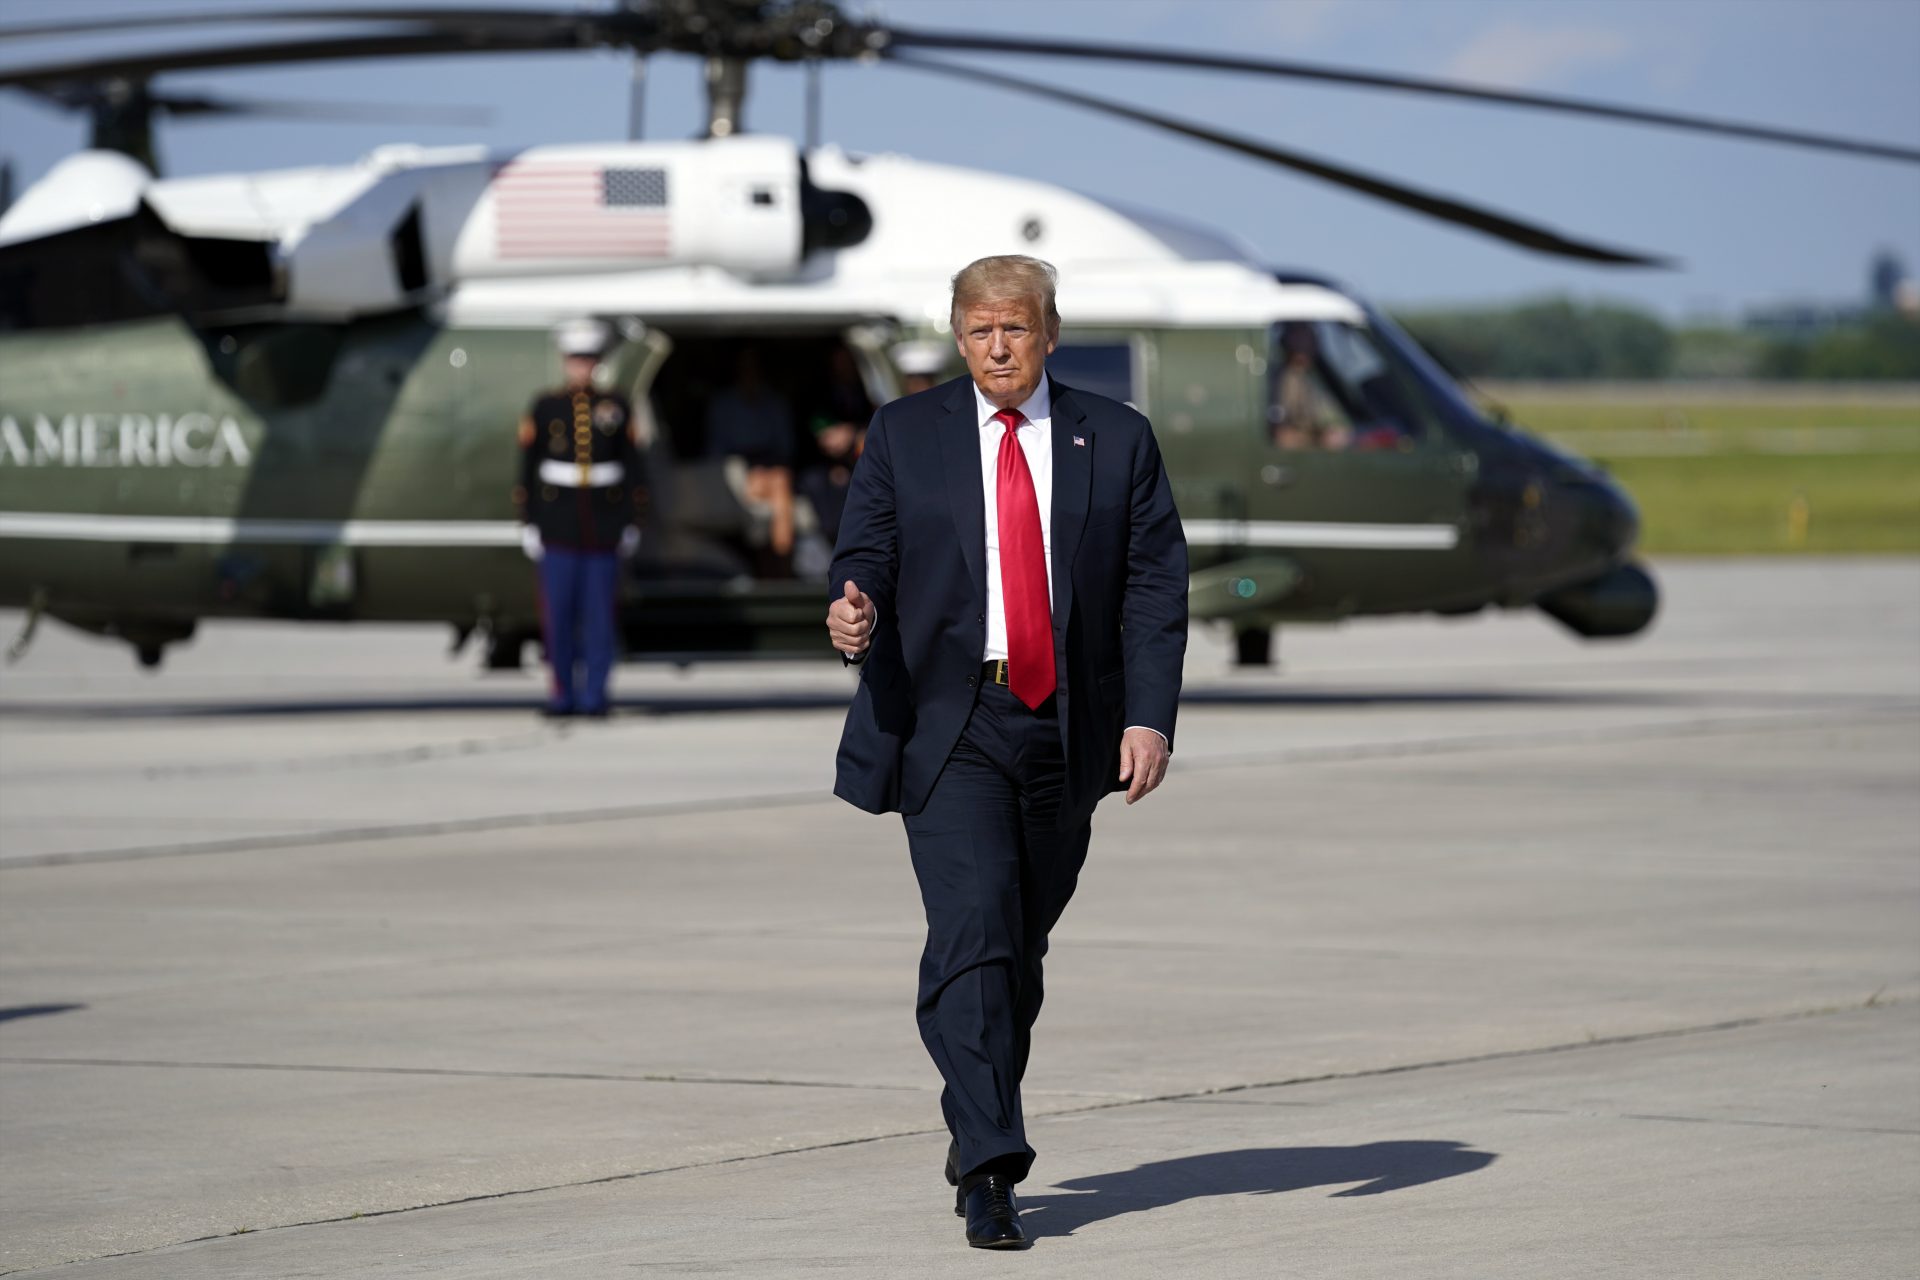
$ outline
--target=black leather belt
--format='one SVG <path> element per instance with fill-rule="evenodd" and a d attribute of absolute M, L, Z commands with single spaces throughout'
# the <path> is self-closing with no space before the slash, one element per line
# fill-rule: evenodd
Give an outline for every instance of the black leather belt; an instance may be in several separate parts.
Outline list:
<path fill-rule="evenodd" d="M 994 684 L 1005 686 L 1009 685 L 1008 670 L 1008 660 L 1004 659 L 987 661 L 983 664 L 981 680 L 983 684 Z"/>

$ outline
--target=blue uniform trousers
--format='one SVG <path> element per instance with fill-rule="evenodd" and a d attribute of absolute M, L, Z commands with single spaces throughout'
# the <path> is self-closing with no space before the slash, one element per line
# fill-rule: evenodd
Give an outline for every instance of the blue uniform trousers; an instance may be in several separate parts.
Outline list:
<path fill-rule="evenodd" d="M 943 1079 L 942 1110 L 958 1149 L 958 1173 L 1000 1172 L 1017 1181 L 1025 1176 L 1035 1156 L 1026 1140 L 1020 1088 L 1043 995 L 1042 968 L 1048 937 L 1072 894 L 1089 845 L 1090 822 L 1062 831 L 1058 817 L 1064 786 L 1064 759 L 1054 698 L 1031 711 L 1000 684 L 984 683 L 970 718 L 921 811 L 904 819 L 929 929 L 921 963 L 917 1015 L 923 1041 Z"/>
<path fill-rule="evenodd" d="M 548 707 L 557 711 L 601 712 L 608 707 L 608 682 L 618 643 L 618 556 L 613 552 L 590 552 L 548 546 L 538 563 L 544 640 L 552 673 Z M 577 663 L 585 671 L 576 673 Z"/>

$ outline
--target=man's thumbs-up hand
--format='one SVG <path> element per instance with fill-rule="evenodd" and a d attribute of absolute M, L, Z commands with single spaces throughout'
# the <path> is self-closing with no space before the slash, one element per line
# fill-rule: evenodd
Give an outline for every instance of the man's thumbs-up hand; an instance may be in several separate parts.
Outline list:
<path fill-rule="evenodd" d="M 877 612 L 870 598 L 850 579 L 844 584 L 844 597 L 833 602 L 829 609 L 826 621 L 834 647 L 851 659 L 864 654 L 869 646 Z"/>

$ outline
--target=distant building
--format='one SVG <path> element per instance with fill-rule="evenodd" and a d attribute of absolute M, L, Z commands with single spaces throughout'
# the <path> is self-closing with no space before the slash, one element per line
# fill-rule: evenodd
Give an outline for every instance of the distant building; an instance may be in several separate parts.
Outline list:
<path fill-rule="evenodd" d="M 1742 328 L 1772 339 L 1799 342 L 1811 341 L 1831 332 L 1857 324 L 1869 310 L 1861 304 L 1794 301 L 1750 308 L 1744 313 Z"/>
<path fill-rule="evenodd" d="M 1911 288 L 1911 277 L 1901 259 L 1890 250 L 1882 249 L 1873 256 L 1869 272 L 1869 305 L 1876 310 L 1897 308 L 1903 284 Z"/>
<path fill-rule="evenodd" d="M 1833 331 L 1857 325 L 1874 313 L 1893 309 L 1909 315 L 1920 315 L 1920 287 L 1901 259 L 1888 248 L 1877 251 L 1869 262 L 1867 298 L 1861 304 L 1796 300 L 1747 309 L 1741 327 L 1773 339 L 1800 342 L 1809 342 Z"/>

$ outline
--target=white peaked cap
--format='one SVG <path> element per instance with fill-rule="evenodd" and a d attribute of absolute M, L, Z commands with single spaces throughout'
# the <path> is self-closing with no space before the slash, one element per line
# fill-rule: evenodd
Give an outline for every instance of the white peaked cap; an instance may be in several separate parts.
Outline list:
<path fill-rule="evenodd" d="M 934 343 L 922 341 L 907 341 L 891 347 L 890 354 L 895 365 L 903 375 L 931 376 L 940 373 L 945 363 L 945 355 L 941 348 Z"/>
<path fill-rule="evenodd" d="M 554 341 L 562 356 L 599 356 L 608 348 L 612 332 L 605 323 L 592 319 L 577 319 L 558 325 L 554 331 Z"/>

